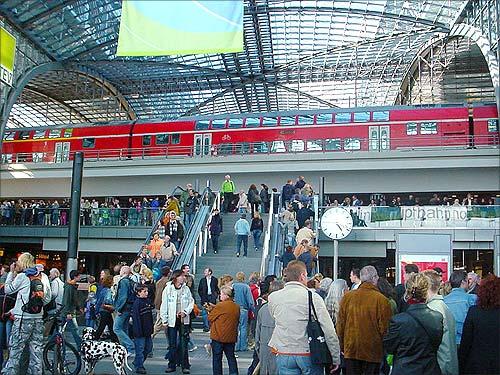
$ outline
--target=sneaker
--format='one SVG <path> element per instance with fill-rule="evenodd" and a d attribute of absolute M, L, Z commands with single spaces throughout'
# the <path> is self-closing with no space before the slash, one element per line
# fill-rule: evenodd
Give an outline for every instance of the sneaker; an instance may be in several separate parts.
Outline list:
<path fill-rule="evenodd" d="M 170 368 L 170 367 L 166 369 L 165 372 L 166 373 L 171 373 L 176 372 L 176 368 Z"/>
<path fill-rule="evenodd" d="M 236 257 L 239 257 L 240 255 L 240 253 L 236 253 Z"/>
<path fill-rule="evenodd" d="M 193 347 L 187 351 L 192 352 L 194 351 L 199 348 L 196 346 Z"/>
<path fill-rule="evenodd" d="M 210 329 L 208 328 L 203 328 L 203 332 L 210 332 Z"/>
<path fill-rule="evenodd" d="M 190 370 L 188 369 L 183 369 L 182 372 L 184 374 L 190 374 Z"/>
<path fill-rule="evenodd" d="M 218 252 L 219 251 L 214 251 L 214 254 L 217 254 Z"/>
<path fill-rule="evenodd" d="M 246 258 L 248 256 L 245 254 L 242 256 Z"/>
<path fill-rule="evenodd" d="M 211 356 L 212 352 L 212 348 L 210 344 L 205 344 L 204 347 L 208 355 Z"/>
<path fill-rule="evenodd" d="M 260 250 L 256 247 L 254 248 L 255 250 L 256 251 Z"/>
<path fill-rule="evenodd" d="M 147 372 L 145 368 L 143 367 L 139 368 L 137 368 L 135 372 L 138 374 L 147 374 Z"/>
<path fill-rule="evenodd" d="M 236 354 L 235 353 L 235 358 L 239 358 L 240 357 Z"/>

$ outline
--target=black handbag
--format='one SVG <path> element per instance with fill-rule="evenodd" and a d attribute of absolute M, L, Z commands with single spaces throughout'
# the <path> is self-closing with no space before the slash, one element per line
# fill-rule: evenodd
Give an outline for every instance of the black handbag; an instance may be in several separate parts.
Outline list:
<path fill-rule="evenodd" d="M 318 320 L 314 305 L 312 299 L 312 292 L 308 290 L 308 295 L 309 315 L 307 327 L 307 333 L 309 342 L 310 354 L 311 362 L 315 364 L 327 365 L 332 364 L 332 357 L 327 345 L 324 335 L 323 331 Z"/>

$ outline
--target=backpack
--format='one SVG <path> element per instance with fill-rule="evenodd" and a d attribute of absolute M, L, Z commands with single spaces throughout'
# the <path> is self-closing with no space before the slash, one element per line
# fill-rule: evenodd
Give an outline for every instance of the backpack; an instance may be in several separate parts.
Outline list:
<path fill-rule="evenodd" d="M 5 288 L 3 287 L 1 288 L 0 289 L 0 320 L 1 322 L 5 322 L 10 319 L 10 313 L 8 313 L 15 305 L 17 297 L 17 293 L 11 294 L 5 294 Z"/>
<path fill-rule="evenodd" d="M 29 301 L 22 306 L 22 311 L 31 314 L 38 314 L 42 312 L 44 304 L 43 302 L 44 296 L 44 286 L 42 282 L 42 277 L 41 273 L 35 276 L 29 276 L 30 282 Z"/>

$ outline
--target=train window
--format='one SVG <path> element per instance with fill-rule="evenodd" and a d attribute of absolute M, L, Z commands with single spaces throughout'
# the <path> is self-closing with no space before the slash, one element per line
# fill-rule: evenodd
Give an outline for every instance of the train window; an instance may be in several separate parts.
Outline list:
<path fill-rule="evenodd" d="M 274 153 L 282 153 L 286 152 L 286 149 L 284 141 L 273 141 L 271 148 L 271 152 Z"/>
<path fill-rule="evenodd" d="M 199 120 L 201 121 L 197 121 L 195 127 L 196 130 L 208 130 L 209 128 L 209 120 Z"/>
<path fill-rule="evenodd" d="M 281 116 L 280 121 L 280 126 L 291 126 L 295 125 L 295 116 L 289 117 L 291 116 Z"/>
<path fill-rule="evenodd" d="M 28 140 L 30 137 L 30 131 L 20 131 L 19 134 L 19 138 L 17 139 L 24 140 Z"/>
<path fill-rule="evenodd" d="M 335 122 L 338 123 L 347 123 L 351 121 L 351 113 L 337 113 L 335 116 Z"/>
<path fill-rule="evenodd" d="M 142 137 L 142 146 L 149 146 L 151 145 L 152 137 L 151 135 L 145 135 L 143 136 Z"/>
<path fill-rule="evenodd" d="M 64 138 L 68 138 L 72 137 L 73 129 L 65 129 L 63 133 L 63 136 Z"/>
<path fill-rule="evenodd" d="M 372 115 L 373 117 L 373 121 L 389 121 L 389 111 L 374 111 Z"/>
<path fill-rule="evenodd" d="M 319 114 L 317 115 L 316 116 L 316 124 L 330 124 L 332 123 L 333 115 L 331 114 Z"/>
<path fill-rule="evenodd" d="M 157 134 L 156 137 L 156 145 L 164 145 L 169 143 L 169 134 Z"/>
<path fill-rule="evenodd" d="M 307 150 L 312 151 L 322 151 L 323 147 L 323 141 L 321 140 L 311 140 L 307 141 Z"/>
<path fill-rule="evenodd" d="M 260 118 L 246 118 L 245 125 L 245 127 L 249 128 L 253 128 L 261 126 L 260 125 Z"/>
<path fill-rule="evenodd" d="M 435 122 L 424 122 L 420 124 L 420 134 L 437 134 L 437 123 Z"/>
<path fill-rule="evenodd" d="M 268 153 L 269 148 L 266 142 L 258 142 L 253 144 L 253 152 L 256 153 Z"/>
<path fill-rule="evenodd" d="M 175 145 L 180 144 L 180 134 L 176 133 L 175 134 L 171 134 L 171 144 Z"/>
<path fill-rule="evenodd" d="M 340 139 L 336 138 L 338 139 L 326 139 L 325 142 L 325 150 L 330 151 L 336 151 L 341 150 L 341 143 Z"/>
<path fill-rule="evenodd" d="M 11 154 L 3 154 L 1 155 L 2 159 L 2 163 L 12 163 L 12 159 L 13 155 Z"/>
<path fill-rule="evenodd" d="M 94 148 L 95 146 L 95 138 L 83 138 L 82 147 L 85 148 Z"/>
<path fill-rule="evenodd" d="M 346 138 L 344 141 L 344 150 L 359 150 L 361 147 L 361 143 L 359 139 L 355 138 Z"/>
<path fill-rule="evenodd" d="M 43 161 L 45 154 L 42 152 L 32 153 L 32 162 L 36 163 L 40 162 L 44 162 Z"/>
<path fill-rule="evenodd" d="M 46 131 L 44 130 L 36 130 L 33 136 L 33 139 L 41 139 L 45 138 L 45 135 Z"/>
<path fill-rule="evenodd" d="M 304 141 L 300 140 L 292 140 L 289 148 L 291 152 L 302 152 L 305 150 L 305 146 Z"/>
<path fill-rule="evenodd" d="M 15 133 L 13 132 L 6 132 L 3 139 L 6 140 L 14 140 L 14 137 Z"/>
<path fill-rule="evenodd" d="M 299 126 L 300 125 L 312 125 L 314 122 L 314 118 L 311 114 L 311 116 L 298 116 L 297 121 Z"/>
<path fill-rule="evenodd" d="M 220 144 L 218 148 L 219 154 L 220 155 L 228 155 L 232 154 L 232 150 L 233 146 L 231 143 L 228 143 L 224 144 Z"/>
<path fill-rule="evenodd" d="M 277 118 L 269 117 L 263 117 L 262 120 L 262 125 L 265 127 L 273 127 L 277 125 Z"/>
<path fill-rule="evenodd" d="M 497 119 L 489 119 L 487 125 L 488 128 L 488 132 L 498 132 L 499 130 L 499 120 Z"/>
<path fill-rule="evenodd" d="M 242 154 L 249 154 L 250 152 L 250 144 L 246 142 L 236 145 L 236 152 Z"/>
<path fill-rule="evenodd" d="M 370 118 L 370 112 L 355 112 L 354 115 L 354 122 L 369 122 Z"/>
<path fill-rule="evenodd" d="M 229 128 L 242 128 L 243 126 L 243 120 L 245 119 L 239 118 L 233 118 L 235 119 L 230 119 L 228 120 L 229 124 L 228 123 Z"/>
<path fill-rule="evenodd" d="M 217 119 L 216 120 L 212 120 L 212 129 L 224 129 L 226 126 L 227 119 Z"/>
<path fill-rule="evenodd" d="M 52 139 L 56 138 L 60 138 L 61 134 L 61 130 L 57 129 L 51 129 L 53 130 L 49 130 L 48 138 Z"/>
<path fill-rule="evenodd" d="M 407 123 L 406 126 L 406 134 L 409 135 L 417 135 L 417 123 L 413 123 Z"/>

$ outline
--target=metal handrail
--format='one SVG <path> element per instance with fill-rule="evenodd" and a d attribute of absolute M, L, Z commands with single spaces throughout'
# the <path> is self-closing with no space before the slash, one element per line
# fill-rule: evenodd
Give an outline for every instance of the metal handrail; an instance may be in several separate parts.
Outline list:
<path fill-rule="evenodd" d="M 260 274 L 263 275 L 266 273 L 266 266 L 269 253 L 270 242 L 271 238 L 271 230 L 275 214 L 274 213 L 274 196 L 280 194 L 276 192 L 271 192 L 270 197 L 270 205 L 266 231 L 264 236 L 262 256 L 261 261 Z"/>
<path fill-rule="evenodd" d="M 282 141 L 276 140 L 270 141 L 212 144 L 209 151 L 195 146 L 163 146 L 140 148 L 127 148 L 92 150 L 83 150 L 85 161 L 117 160 L 122 161 L 138 159 L 189 157 L 218 157 L 234 155 L 263 154 L 286 154 L 348 152 L 374 152 L 426 150 L 453 149 L 498 148 L 500 141 L 498 134 L 475 136 L 464 135 L 460 136 L 427 136 L 418 135 L 401 138 L 376 139 L 372 138 L 337 138 L 310 140 L 302 139 Z M 73 159 L 74 151 L 65 154 L 53 152 L 33 153 L 2 153 L 1 164 L 22 163 L 53 163 L 66 162 Z"/>

